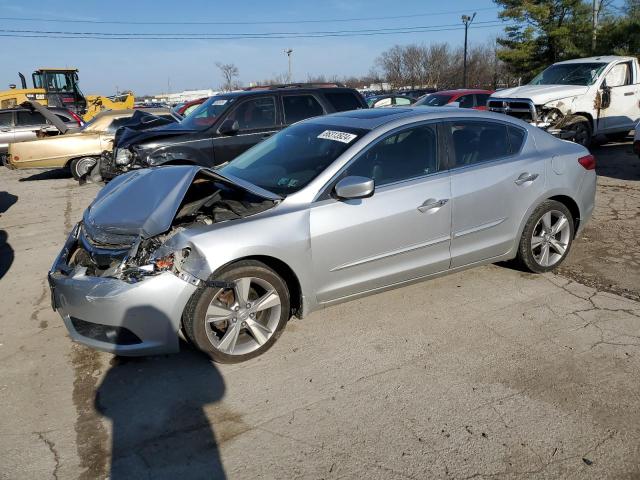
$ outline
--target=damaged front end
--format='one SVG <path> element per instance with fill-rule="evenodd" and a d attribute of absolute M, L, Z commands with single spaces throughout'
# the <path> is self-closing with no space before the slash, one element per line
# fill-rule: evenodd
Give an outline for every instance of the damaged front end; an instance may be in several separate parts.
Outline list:
<path fill-rule="evenodd" d="M 208 282 L 208 278 L 199 278 L 192 273 L 202 271 L 206 260 L 185 240 L 187 232 L 206 229 L 213 224 L 239 219 L 265 211 L 278 203 L 279 197 L 259 189 L 252 191 L 205 168 L 186 166 L 176 166 L 136 171 L 119 177 L 104 188 L 85 212 L 82 221 L 75 226 L 49 273 L 53 308 L 58 310 L 74 339 L 98 349 L 130 355 L 175 351 L 182 313 L 186 304 L 199 284 Z"/>

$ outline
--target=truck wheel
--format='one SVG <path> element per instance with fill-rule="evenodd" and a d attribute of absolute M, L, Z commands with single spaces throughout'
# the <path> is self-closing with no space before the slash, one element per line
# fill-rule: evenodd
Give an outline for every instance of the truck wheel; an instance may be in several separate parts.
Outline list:
<path fill-rule="evenodd" d="M 74 179 L 78 180 L 89 172 L 94 165 L 96 164 L 97 160 L 95 157 L 83 157 L 72 160 L 70 164 L 70 171 Z"/>
<path fill-rule="evenodd" d="M 575 115 L 570 118 L 564 128 L 567 130 L 571 130 L 575 132 L 572 141 L 588 148 L 592 141 L 592 133 L 590 121 L 586 117 L 579 115 Z"/>

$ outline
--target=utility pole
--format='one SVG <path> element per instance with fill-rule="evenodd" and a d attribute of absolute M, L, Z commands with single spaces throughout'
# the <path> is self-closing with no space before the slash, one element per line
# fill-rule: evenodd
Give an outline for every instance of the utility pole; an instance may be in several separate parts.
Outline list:
<path fill-rule="evenodd" d="M 471 17 L 467 15 L 462 15 L 461 19 L 465 27 L 464 46 L 464 51 L 463 72 L 463 88 L 467 88 L 467 48 L 468 28 L 474 19 L 476 15 L 475 11 Z"/>
<path fill-rule="evenodd" d="M 597 36 L 597 32 L 600 9 L 602 8 L 602 0 L 592 0 L 592 36 L 591 49 L 593 54 L 596 50 Z"/>
<path fill-rule="evenodd" d="M 287 83 L 291 83 L 292 74 L 291 55 L 293 53 L 293 49 L 288 48 L 290 49 L 285 49 L 284 52 L 287 55 L 288 59 L 288 72 Z"/>

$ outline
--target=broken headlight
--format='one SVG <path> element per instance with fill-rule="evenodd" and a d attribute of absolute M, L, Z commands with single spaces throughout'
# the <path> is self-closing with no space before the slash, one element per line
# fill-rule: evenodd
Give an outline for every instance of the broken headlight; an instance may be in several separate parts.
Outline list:
<path fill-rule="evenodd" d="M 116 149 L 114 157 L 114 161 L 116 165 L 123 166 L 130 164 L 132 160 L 133 156 L 132 152 L 125 148 L 119 148 L 121 149 Z"/>

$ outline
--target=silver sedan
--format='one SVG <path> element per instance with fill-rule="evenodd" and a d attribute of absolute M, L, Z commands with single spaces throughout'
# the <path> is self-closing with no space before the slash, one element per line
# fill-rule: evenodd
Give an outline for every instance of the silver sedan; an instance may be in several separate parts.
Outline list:
<path fill-rule="evenodd" d="M 422 107 L 351 111 L 303 121 L 266 140 L 217 170 L 191 166 L 171 166 L 133 171 L 116 179 L 103 188 L 75 227 L 49 273 L 53 305 L 61 315 L 73 339 L 89 346 L 121 355 L 138 355 L 178 351 L 180 333 L 218 362 L 239 362 L 263 353 L 274 344 L 291 316 L 303 317 L 325 306 L 478 265 L 513 259 L 532 272 L 546 272 L 558 266 L 568 255 L 571 245 L 593 213 L 595 190 L 595 160 L 584 147 L 558 139 L 517 119 L 493 113 Z"/>

